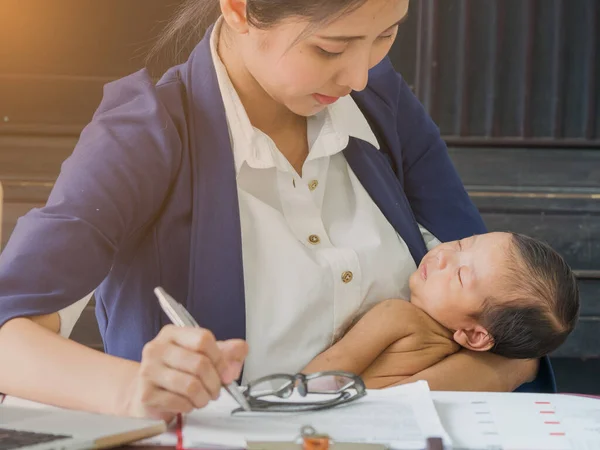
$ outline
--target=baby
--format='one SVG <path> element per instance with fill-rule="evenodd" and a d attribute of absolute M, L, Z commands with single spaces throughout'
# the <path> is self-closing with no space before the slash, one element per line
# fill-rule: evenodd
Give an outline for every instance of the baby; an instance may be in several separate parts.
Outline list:
<path fill-rule="evenodd" d="M 342 370 L 360 374 L 368 388 L 382 388 L 399 384 L 456 352 L 462 347 L 474 351 L 489 351 L 510 358 L 522 359 L 539 358 L 558 348 L 574 328 L 579 314 L 579 292 L 575 276 L 561 256 L 546 244 L 522 235 L 510 233 L 490 233 L 441 244 L 427 254 L 409 281 L 411 293 L 410 302 L 396 299 L 383 301 L 367 311 L 359 314 L 347 325 L 331 347 L 316 357 L 302 372 L 307 373 L 329 370 Z"/>

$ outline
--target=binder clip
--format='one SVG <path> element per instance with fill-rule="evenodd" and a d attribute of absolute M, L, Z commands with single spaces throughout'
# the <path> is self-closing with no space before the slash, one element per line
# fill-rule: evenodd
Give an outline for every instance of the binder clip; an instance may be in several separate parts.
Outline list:
<path fill-rule="evenodd" d="M 303 426 L 300 430 L 299 436 L 292 442 L 247 442 L 247 449 L 250 450 L 387 450 L 387 446 L 379 444 L 361 443 L 335 442 L 328 434 L 320 434 L 311 426 Z"/>
<path fill-rule="evenodd" d="M 305 426 L 301 428 L 302 450 L 329 450 L 331 441 L 329 436 L 325 434 L 318 434 L 314 428 L 310 426 Z"/>

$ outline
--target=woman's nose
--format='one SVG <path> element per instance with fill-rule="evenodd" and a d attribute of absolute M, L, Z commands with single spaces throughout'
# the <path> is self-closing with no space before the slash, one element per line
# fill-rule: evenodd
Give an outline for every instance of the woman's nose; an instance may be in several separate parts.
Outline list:
<path fill-rule="evenodd" d="M 351 72 L 350 77 L 349 87 L 354 91 L 358 92 L 363 91 L 366 87 L 368 83 L 368 72 L 369 74 L 368 68 L 358 67 L 353 68 L 349 68 Z"/>
<path fill-rule="evenodd" d="M 362 60 L 365 58 L 355 58 L 347 64 L 347 65 L 343 70 L 337 80 L 337 85 L 346 86 L 355 91 L 359 92 L 365 89 L 368 83 L 369 73 L 369 64 L 368 60 Z"/>

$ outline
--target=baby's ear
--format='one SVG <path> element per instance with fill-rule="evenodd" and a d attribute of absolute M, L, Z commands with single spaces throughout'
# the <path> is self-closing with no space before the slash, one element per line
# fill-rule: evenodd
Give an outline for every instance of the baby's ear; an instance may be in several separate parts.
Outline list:
<path fill-rule="evenodd" d="M 483 326 L 479 325 L 475 325 L 474 328 L 457 330 L 454 334 L 454 340 L 461 346 L 473 351 L 488 351 L 493 347 L 494 343 L 493 338 Z"/>

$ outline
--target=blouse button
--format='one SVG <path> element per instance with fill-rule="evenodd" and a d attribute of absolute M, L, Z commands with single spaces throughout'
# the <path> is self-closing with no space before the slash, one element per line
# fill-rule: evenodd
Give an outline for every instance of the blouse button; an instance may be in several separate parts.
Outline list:
<path fill-rule="evenodd" d="M 308 186 L 310 190 L 311 191 L 312 191 L 316 190 L 319 184 L 320 183 L 316 180 L 312 180 L 309 184 Z"/>
<path fill-rule="evenodd" d="M 351 271 L 347 271 L 343 273 L 341 278 L 343 282 L 347 284 L 351 282 L 353 279 L 353 274 Z"/>
<path fill-rule="evenodd" d="M 320 238 L 316 235 L 310 235 L 308 239 L 308 240 L 311 244 L 315 245 L 320 243 Z"/>

